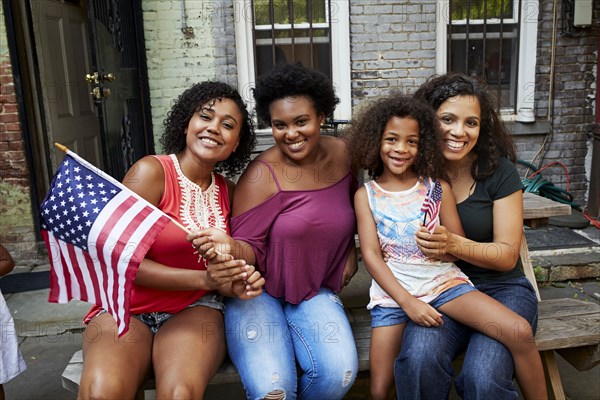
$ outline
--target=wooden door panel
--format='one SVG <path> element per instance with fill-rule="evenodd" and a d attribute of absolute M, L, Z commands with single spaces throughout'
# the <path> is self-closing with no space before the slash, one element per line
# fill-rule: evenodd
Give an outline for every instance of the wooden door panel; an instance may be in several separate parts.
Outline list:
<path fill-rule="evenodd" d="M 90 99 L 88 86 L 84 79 L 90 65 L 87 41 L 87 29 L 83 9 L 71 4 L 45 0 L 32 1 L 32 10 L 38 14 L 33 17 L 33 24 L 41 75 L 43 98 L 46 111 L 47 133 L 50 145 L 55 142 L 65 145 L 93 164 L 103 168 L 100 134 L 100 128 L 93 104 Z M 62 157 L 52 147 L 50 152 L 55 168 Z"/>

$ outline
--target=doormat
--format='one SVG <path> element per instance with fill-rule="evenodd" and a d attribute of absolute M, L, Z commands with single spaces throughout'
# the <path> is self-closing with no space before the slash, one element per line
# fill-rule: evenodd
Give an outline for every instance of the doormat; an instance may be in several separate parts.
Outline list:
<path fill-rule="evenodd" d="M 0 288 L 3 294 L 11 293 L 15 293 L 46 289 L 50 287 L 50 271 L 43 271 L 39 272 L 34 272 L 10 274 L 1 278 L 0 279 Z"/>
<path fill-rule="evenodd" d="M 568 228 L 562 227 L 548 226 L 535 229 L 526 228 L 525 233 L 527 240 L 529 250 L 539 250 L 558 249 L 584 247 L 597 246 L 597 244 L 581 235 Z"/>

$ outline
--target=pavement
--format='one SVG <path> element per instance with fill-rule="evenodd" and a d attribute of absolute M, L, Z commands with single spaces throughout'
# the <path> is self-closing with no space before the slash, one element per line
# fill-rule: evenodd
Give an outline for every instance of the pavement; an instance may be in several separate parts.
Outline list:
<path fill-rule="evenodd" d="M 22 400 L 54 399 L 67 400 L 76 399 L 77 395 L 64 389 L 61 384 L 61 375 L 73 354 L 81 348 L 83 326 L 81 320 L 91 306 L 87 303 L 72 301 L 65 305 L 48 303 L 48 288 L 17 293 L 3 293 L 15 322 L 15 329 L 20 339 L 20 347 L 28 367 L 26 371 L 4 385 L 7 400 L 17 399 Z M 530 248 L 530 254 L 538 279 L 542 299 L 565 298 L 575 298 L 600 303 L 600 230 L 591 226 L 571 232 L 587 239 L 566 248 L 554 238 L 537 249 Z M 600 364 L 589 371 L 579 372 L 559 356 L 557 360 L 566 395 L 569 399 L 594 400 L 600 399 Z M 345 304 L 350 307 L 366 305 L 370 277 L 362 267 L 351 283 L 341 294 Z M 205 396 L 205 400 L 244 399 L 243 391 L 240 384 L 211 386 Z M 368 391 L 368 374 L 360 374 L 355 384 L 345 399 L 366 399 Z M 13 274 L 48 271 L 49 264 L 36 266 L 17 266 Z M 146 399 L 153 399 L 153 392 L 146 392 Z M 453 392 L 450 399 L 459 399 Z"/>

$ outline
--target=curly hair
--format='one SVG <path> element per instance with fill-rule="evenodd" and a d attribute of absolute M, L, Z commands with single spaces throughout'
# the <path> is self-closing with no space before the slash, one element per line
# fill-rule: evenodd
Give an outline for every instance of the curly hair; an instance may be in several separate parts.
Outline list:
<path fill-rule="evenodd" d="M 499 160 L 502 156 L 514 162 L 516 161 L 516 153 L 512 139 L 506 127 L 501 120 L 495 106 L 496 102 L 492 92 L 488 89 L 487 84 L 479 79 L 456 73 L 451 73 L 432 77 L 415 92 L 414 96 L 428 103 L 436 110 L 448 99 L 460 95 L 468 95 L 475 96 L 479 101 L 481 112 L 481 123 L 478 141 L 472 151 L 478 156 L 477 162 L 473 163 L 471 174 L 475 180 L 480 180 L 492 174 L 498 166 Z"/>
<path fill-rule="evenodd" d="M 297 96 L 306 96 L 311 99 L 317 113 L 323 113 L 327 119 L 332 117 L 336 106 L 339 102 L 332 84 L 328 77 L 319 71 L 305 67 L 300 64 L 288 64 L 282 63 L 276 65 L 270 73 L 260 76 L 257 81 L 256 86 L 253 90 L 253 94 L 256 102 L 256 112 L 261 122 L 268 126 L 271 126 L 270 106 L 272 102 L 288 97 Z"/>
<path fill-rule="evenodd" d="M 367 170 L 371 178 L 375 178 L 383 174 L 383 163 L 380 156 L 381 140 L 385 127 L 392 117 L 411 118 L 415 120 L 419 126 L 418 154 L 415 162 L 412 167 L 416 174 L 423 177 L 430 177 L 434 179 L 446 178 L 445 158 L 435 156 L 441 154 L 441 134 L 438 120 L 433 109 L 427 104 L 416 99 L 398 93 L 378 100 L 361 110 L 346 132 L 348 138 L 351 158 L 354 166 Z"/>
<path fill-rule="evenodd" d="M 256 144 L 256 138 L 253 124 L 245 104 L 237 90 L 226 83 L 220 82 L 207 81 L 195 84 L 183 92 L 176 100 L 164 121 L 164 132 L 160 140 L 165 152 L 169 154 L 182 152 L 186 146 L 186 137 L 185 132 L 190 120 L 204 105 L 211 104 L 218 100 L 229 99 L 235 102 L 242 116 L 242 125 L 240 131 L 240 141 L 236 150 L 226 160 L 218 162 L 214 168 L 215 172 L 222 173 L 228 176 L 234 176 L 241 173 L 250 160 L 251 154 Z"/>

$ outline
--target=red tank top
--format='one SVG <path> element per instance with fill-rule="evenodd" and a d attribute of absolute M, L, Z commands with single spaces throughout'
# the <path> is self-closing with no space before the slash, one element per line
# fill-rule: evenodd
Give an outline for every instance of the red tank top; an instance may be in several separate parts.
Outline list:
<path fill-rule="evenodd" d="M 221 175 L 213 174 L 212 183 L 205 192 L 183 174 L 175 155 L 159 155 L 154 157 L 159 160 L 163 168 L 165 177 L 164 193 L 157 207 L 192 231 L 212 227 L 221 228 L 229 234 L 229 224 L 230 208 L 227 183 Z M 198 256 L 192 246 L 186 239 L 186 233 L 172 223 L 168 223 L 159 235 L 147 253 L 145 257 L 173 268 L 194 269 L 203 270 L 207 268 L 202 259 L 198 262 Z M 152 312 L 162 312 L 177 313 L 203 296 L 208 291 L 168 291 L 155 289 L 133 284 L 131 293 L 130 310 L 132 314 Z M 86 322 L 99 311 L 99 307 L 93 307 L 86 317 Z"/>

